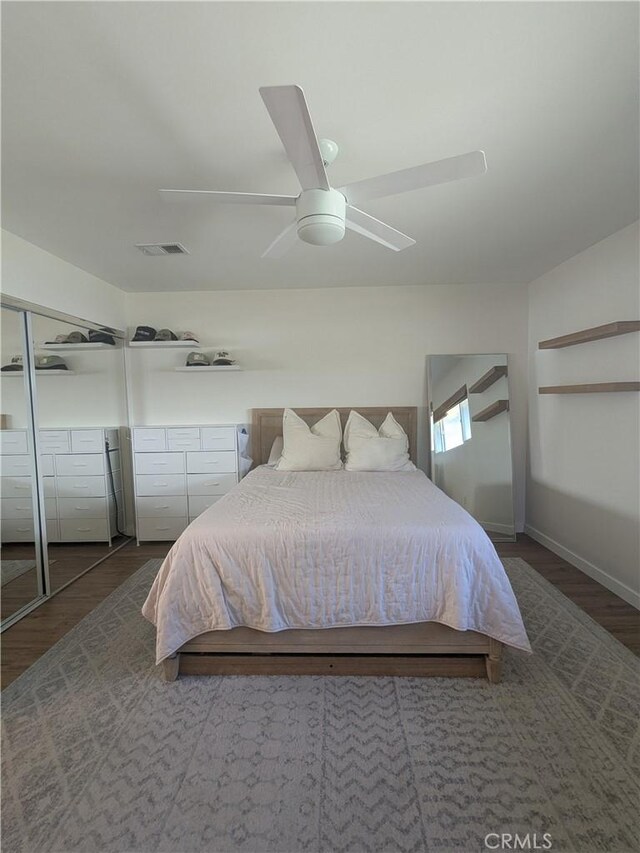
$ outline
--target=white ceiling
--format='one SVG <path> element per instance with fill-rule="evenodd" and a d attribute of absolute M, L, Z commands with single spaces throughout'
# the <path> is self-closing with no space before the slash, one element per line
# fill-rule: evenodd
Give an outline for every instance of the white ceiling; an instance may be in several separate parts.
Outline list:
<path fill-rule="evenodd" d="M 638 3 L 360 3 L 4 2 L 3 7 L 3 224 L 6 229 L 126 290 L 148 291 L 528 281 L 638 218 Z M 351 232 L 339 245 L 322 248 L 300 244 L 283 260 L 261 260 L 260 254 L 292 217 L 288 208 L 163 203 L 155 190 L 164 187 L 298 194 L 297 182 L 258 92 L 258 86 L 295 83 L 304 87 L 318 134 L 337 140 L 342 152 L 329 173 L 334 186 L 482 147 L 490 167 L 486 176 L 368 203 L 367 211 L 414 237 L 418 245 L 396 254 Z M 188 257 L 144 257 L 132 244 L 179 240 L 192 252 Z"/>

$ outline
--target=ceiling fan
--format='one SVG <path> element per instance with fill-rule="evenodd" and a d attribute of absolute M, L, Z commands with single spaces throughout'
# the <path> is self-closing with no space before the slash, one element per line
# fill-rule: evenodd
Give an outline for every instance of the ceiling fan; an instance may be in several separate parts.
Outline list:
<path fill-rule="evenodd" d="M 339 148 L 331 139 L 317 139 L 302 87 L 296 85 L 261 87 L 260 93 L 303 190 L 298 196 L 192 190 L 161 189 L 161 193 L 173 195 L 208 196 L 215 202 L 290 206 L 296 208 L 296 219 L 279 234 L 262 255 L 267 258 L 279 258 L 292 247 L 298 238 L 313 245 L 327 245 L 340 241 L 344 236 L 346 227 L 395 251 L 400 251 L 414 244 L 415 240 L 362 211 L 355 205 L 373 198 L 379 198 L 482 174 L 487 170 L 484 151 L 476 151 L 348 184 L 337 189 L 331 187 L 325 169 L 336 159 Z"/>

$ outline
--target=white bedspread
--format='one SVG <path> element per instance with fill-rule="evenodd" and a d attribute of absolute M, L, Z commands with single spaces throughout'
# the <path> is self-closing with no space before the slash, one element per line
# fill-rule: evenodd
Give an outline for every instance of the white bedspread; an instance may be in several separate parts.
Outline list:
<path fill-rule="evenodd" d="M 466 511 L 435 487 L 421 471 L 384 473 L 335 471 L 321 472 L 280 472 L 261 466 L 242 480 L 240 484 L 192 523 L 172 547 L 159 572 L 141 612 L 157 627 L 157 663 L 173 653 L 185 642 L 204 632 L 245 626 L 269 632 L 292 628 L 321 628 L 362 625 L 383 625 L 436 621 L 460 630 L 476 630 L 519 649 L 531 651 L 520 613 L 506 573 L 487 535 Z"/>

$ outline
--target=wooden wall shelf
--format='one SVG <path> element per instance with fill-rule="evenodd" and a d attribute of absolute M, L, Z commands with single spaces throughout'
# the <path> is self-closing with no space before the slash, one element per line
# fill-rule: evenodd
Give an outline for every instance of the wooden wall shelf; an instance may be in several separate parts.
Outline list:
<path fill-rule="evenodd" d="M 632 321 L 617 321 L 558 337 L 539 342 L 538 349 L 557 349 L 625 334 L 632 332 L 640 331 L 640 321 L 634 320 Z"/>
<path fill-rule="evenodd" d="M 509 410 L 509 401 L 504 399 L 496 401 L 472 417 L 472 422 L 484 422 L 489 420 L 501 413 Z"/>
<path fill-rule="evenodd" d="M 507 376 L 507 365 L 494 365 L 478 380 L 468 388 L 470 394 L 481 393 L 497 381 L 504 376 Z"/>
<path fill-rule="evenodd" d="M 594 393 L 619 392 L 640 391 L 640 381 L 633 381 L 629 382 L 615 382 L 552 386 L 539 387 L 539 394 L 571 394 Z"/>

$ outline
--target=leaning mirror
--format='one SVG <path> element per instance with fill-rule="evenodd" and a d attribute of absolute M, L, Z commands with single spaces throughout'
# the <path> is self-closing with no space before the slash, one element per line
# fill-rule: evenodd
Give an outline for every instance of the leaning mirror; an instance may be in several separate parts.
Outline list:
<path fill-rule="evenodd" d="M 433 355 L 428 358 L 429 409 L 431 417 L 431 475 L 434 483 L 450 497 L 464 507 L 481 525 L 493 541 L 513 541 L 515 536 L 509 404 L 508 360 L 505 354 L 458 354 L 454 355 Z"/>

